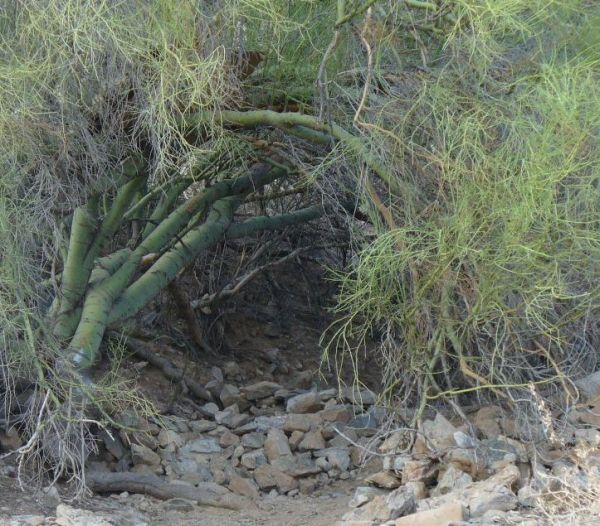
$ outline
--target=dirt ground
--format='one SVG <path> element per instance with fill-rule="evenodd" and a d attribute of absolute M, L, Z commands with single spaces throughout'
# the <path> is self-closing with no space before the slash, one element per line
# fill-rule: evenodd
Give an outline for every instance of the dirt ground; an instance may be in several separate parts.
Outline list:
<path fill-rule="evenodd" d="M 159 526 L 166 525 L 199 526 L 330 526 L 336 523 L 347 510 L 355 483 L 341 483 L 334 487 L 330 487 L 310 496 L 298 495 L 292 498 L 284 496 L 266 497 L 256 502 L 254 508 L 241 511 L 233 511 L 217 508 L 198 506 L 181 499 L 164 501 L 141 495 L 120 494 L 106 497 L 97 496 L 66 505 L 77 509 L 78 526 L 88 523 L 82 510 L 89 510 L 98 520 L 103 519 L 102 526 L 113 524 L 117 526 Z M 59 502 L 55 493 L 46 494 L 42 491 L 22 490 L 14 477 L 0 476 L 0 525 L 15 526 L 51 525 L 56 524 L 56 507 Z"/>

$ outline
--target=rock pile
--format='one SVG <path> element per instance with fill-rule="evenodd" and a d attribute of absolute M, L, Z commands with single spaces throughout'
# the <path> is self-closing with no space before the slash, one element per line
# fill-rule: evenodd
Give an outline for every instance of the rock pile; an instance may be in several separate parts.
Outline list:
<path fill-rule="evenodd" d="M 236 368 L 228 365 L 225 376 L 220 370 L 214 372 L 215 380 L 206 385 L 216 400 L 198 407 L 196 420 L 164 420 L 163 425 L 132 420 L 125 423 L 143 431 L 102 436 L 106 451 L 95 461 L 89 463 L 90 470 L 98 472 L 128 471 L 142 475 L 157 475 L 173 483 L 205 487 L 209 484 L 227 488 L 230 492 L 254 499 L 262 495 L 309 493 L 336 480 L 355 477 L 361 461 L 361 449 L 375 432 L 386 412 L 375 405 L 375 395 L 368 390 L 348 389 L 340 393 L 335 389 L 319 390 L 290 390 L 272 381 L 262 381 L 238 387 L 228 381 L 227 372 Z"/>
<path fill-rule="evenodd" d="M 338 526 L 440 526 L 518 524 L 524 526 L 536 526 L 547 523 L 527 511 L 536 505 L 539 497 L 552 490 L 552 485 L 558 483 L 565 471 L 578 472 L 578 466 L 567 458 L 567 453 L 558 449 L 547 451 L 542 460 L 530 447 L 506 435 L 514 431 L 513 422 L 503 418 L 499 407 L 484 407 L 476 413 L 470 426 L 456 427 L 439 413 L 433 420 L 426 420 L 408 452 L 399 452 L 407 435 L 399 431 L 390 435 L 377 446 L 383 469 L 366 479 L 367 486 L 358 487 L 350 504 L 353 509 L 344 516 Z M 585 461 L 590 465 L 600 459 L 600 451 L 587 441 L 584 449 L 597 451 Z M 583 435 L 575 433 L 572 440 L 581 442 Z"/>

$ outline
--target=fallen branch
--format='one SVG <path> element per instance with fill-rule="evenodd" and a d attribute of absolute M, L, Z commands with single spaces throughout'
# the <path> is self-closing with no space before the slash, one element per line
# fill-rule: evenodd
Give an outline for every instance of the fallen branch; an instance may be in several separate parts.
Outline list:
<path fill-rule="evenodd" d="M 144 494 L 165 500 L 173 498 L 180 498 L 189 500 L 201 505 L 237 510 L 252 508 L 252 503 L 246 498 L 233 494 L 224 488 L 214 483 L 201 483 L 197 486 L 171 483 L 155 475 L 146 475 L 128 472 L 109 473 L 103 472 L 92 472 L 86 474 L 87 487 L 97 493 L 117 493 L 125 491 L 132 493 Z"/>
<path fill-rule="evenodd" d="M 256 276 L 268 268 L 282 264 L 297 256 L 301 252 L 314 247 L 302 247 L 294 250 L 285 256 L 277 260 L 265 264 L 252 270 L 232 283 L 230 283 L 221 290 L 212 294 L 205 294 L 202 298 L 189 302 L 193 309 L 207 307 L 216 302 L 232 296 L 236 294 Z"/>

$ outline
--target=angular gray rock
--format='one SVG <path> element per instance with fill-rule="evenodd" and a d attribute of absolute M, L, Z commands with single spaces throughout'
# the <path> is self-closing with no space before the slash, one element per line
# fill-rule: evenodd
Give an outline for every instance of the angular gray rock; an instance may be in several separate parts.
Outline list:
<path fill-rule="evenodd" d="M 282 429 L 286 420 L 286 415 L 276 415 L 272 416 L 258 416 L 253 420 L 256 425 L 256 432 L 264 432 L 266 433 L 269 429 L 274 428 Z"/>
<path fill-rule="evenodd" d="M 264 446 L 266 438 L 265 434 L 260 432 L 250 432 L 243 435 L 241 441 L 242 446 L 252 449 L 258 449 Z"/>
<path fill-rule="evenodd" d="M 248 452 L 242 455 L 240 460 L 242 465 L 248 469 L 255 469 L 258 467 L 267 463 L 267 459 L 263 449 L 259 449 Z"/>
<path fill-rule="evenodd" d="M 457 446 L 453 435 L 458 431 L 441 413 L 437 413 L 434 420 L 427 420 L 422 423 L 422 432 L 434 448 L 440 450 L 446 450 Z"/>
<path fill-rule="evenodd" d="M 218 442 L 216 438 L 212 437 L 203 437 L 191 441 L 187 443 L 181 448 L 183 453 L 201 453 L 203 454 L 218 453 L 222 451 L 222 449 Z"/>
<path fill-rule="evenodd" d="M 342 394 L 343 399 L 348 402 L 355 406 L 364 406 L 375 405 L 376 397 L 374 393 L 368 389 L 360 389 L 354 385 L 353 387 L 347 387 L 343 389 Z"/>
<path fill-rule="evenodd" d="M 387 506 L 390 511 L 390 519 L 396 519 L 413 513 L 416 511 L 417 505 L 415 496 L 412 491 L 406 488 L 400 488 L 391 492 L 385 499 Z"/>
<path fill-rule="evenodd" d="M 267 381 L 262 381 L 257 383 L 245 386 L 240 389 L 241 394 L 248 400 L 253 401 L 262 399 L 271 396 L 278 390 L 282 388 L 282 386 L 276 383 Z"/>
<path fill-rule="evenodd" d="M 298 487 L 298 482 L 291 476 L 270 465 L 266 464 L 254 470 L 254 477 L 258 485 L 261 490 L 268 490 L 276 487 L 279 492 L 286 493 Z"/>
<path fill-rule="evenodd" d="M 217 424 L 213 421 L 202 419 L 203 420 L 190 421 L 189 426 L 192 432 L 202 434 L 216 429 Z"/>
<path fill-rule="evenodd" d="M 304 453 L 293 455 L 283 456 L 274 461 L 272 465 L 278 469 L 294 477 L 303 477 L 320 473 L 321 469 L 316 464 L 310 452 Z"/>

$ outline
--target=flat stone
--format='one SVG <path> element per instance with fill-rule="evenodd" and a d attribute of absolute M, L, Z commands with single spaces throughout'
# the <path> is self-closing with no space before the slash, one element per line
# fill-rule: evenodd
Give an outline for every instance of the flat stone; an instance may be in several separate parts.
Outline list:
<path fill-rule="evenodd" d="M 161 460 L 159 455 L 150 449 L 145 446 L 137 444 L 131 444 L 131 451 L 132 461 L 134 465 L 141 465 L 156 466 L 160 465 Z"/>
<path fill-rule="evenodd" d="M 216 438 L 212 437 L 207 437 L 205 438 L 200 438 L 193 440 L 189 442 L 183 446 L 182 451 L 192 453 L 201 453 L 203 454 L 218 453 L 222 451 L 222 449 L 218 442 Z"/>
<path fill-rule="evenodd" d="M 276 487 L 279 492 L 286 493 L 298 487 L 298 482 L 291 476 L 270 465 L 266 464 L 257 468 L 254 472 L 254 477 L 260 489 L 265 490 L 271 489 Z"/>
<path fill-rule="evenodd" d="M 505 459 L 507 455 L 512 455 L 516 456 L 519 462 L 525 463 L 529 461 L 529 457 L 526 446 L 520 442 L 503 436 L 499 436 L 494 438 L 485 440 L 482 441 L 488 461 L 493 462 Z"/>
<path fill-rule="evenodd" d="M 284 472 L 289 474 L 294 477 L 304 477 L 310 475 L 317 474 L 321 472 L 320 468 L 316 464 L 310 452 L 295 455 L 283 456 L 274 461 L 272 465 Z"/>
<path fill-rule="evenodd" d="M 240 390 L 241 394 L 243 394 L 246 399 L 251 401 L 258 400 L 271 396 L 278 390 L 282 388 L 282 386 L 276 383 L 267 381 L 262 381 L 257 383 L 242 387 Z"/>
<path fill-rule="evenodd" d="M 243 435 L 241 441 L 242 446 L 253 449 L 258 449 L 264 446 L 266 438 L 265 433 L 254 432 L 250 432 Z"/>
<path fill-rule="evenodd" d="M 479 447 L 477 441 L 471 436 L 461 431 L 456 431 L 453 435 L 455 443 L 459 448 L 467 449 Z"/>
<path fill-rule="evenodd" d="M 272 416 L 258 416 L 253 420 L 256 425 L 256 431 L 261 432 L 268 432 L 272 428 L 276 428 L 280 429 L 284 428 L 284 424 L 287 418 L 286 415 L 276 415 Z"/>
<path fill-rule="evenodd" d="M 175 474 L 180 476 L 189 473 L 193 473 L 198 471 L 199 467 L 198 462 L 192 458 L 184 457 L 174 461 L 170 463 L 168 467 L 172 469 Z"/>
<path fill-rule="evenodd" d="M 217 425 L 214 421 L 207 420 L 201 419 L 203 420 L 190 421 L 189 426 L 192 432 L 202 434 L 216 429 Z"/>
<path fill-rule="evenodd" d="M 298 451 L 310 451 L 324 449 L 326 445 L 320 430 L 314 430 L 306 433 L 301 441 L 298 446 Z M 287 445 L 287 438 L 286 443 Z"/>
<path fill-rule="evenodd" d="M 322 404 L 318 393 L 314 392 L 310 392 L 297 395 L 288 399 L 286 405 L 286 412 L 291 413 L 301 414 L 308 413 L 314 413 L 320 410 Z"/>

